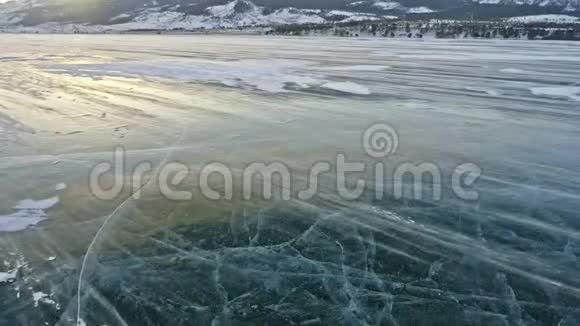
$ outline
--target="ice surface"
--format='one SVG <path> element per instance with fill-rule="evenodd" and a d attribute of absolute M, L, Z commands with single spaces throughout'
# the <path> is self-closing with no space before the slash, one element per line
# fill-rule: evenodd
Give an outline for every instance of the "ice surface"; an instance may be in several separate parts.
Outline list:
<path fill-rule="evenodd" d="M 575 95 L 580 73 L 580 50 L 573 42 L 550 42 L 463 40 L 408 40 L 348 38 L 115 35 L 3 35 L 3 71 L 0 75 L 0 203 L 4 222 L 44 220 L 35 227 L 0 234 L 0 270 L 6 282 L 0 283 L 0 323 L 8 325 L 360 325 L 577 325 L 580 300 L 578 265 L 580 254 L 580 188 L 578 127 L 580 119 Z M 377 122 L 390 123 L 401 138 L 398 151 L 382 161 L 391 170 L 403 162 L 432 162 L 441 169 L 444 198 L 430 200 L 428 180 L 423 199 L 391 197 L 391 179 L 376 182 L 366 174 L 359 176 L 373 186 L 385 185 L 387 196 L 376 200 L 372 191 L 357 200 L 343 200 L 335 193 L 336 178 L 330 173 L 322 175 L 318 197 L 309 200 L 208 201 L 195 191 L 191 201 L 178 202 L 163 198 L 152 181 L 140 198 L 130 197 L 127 187 L 116 201 L 96 200 L 86 183 L 93 165 L 112 159 L 112 149 L 121 144 L 126 150 L 125 172 L 144 161 L 157 168 L 164 159 L 183 163 L 195 171 L 208 162 L 218 161 L 231 166 L 236 178 L 250 162 L 284 162 L 292 171 L 296 189 L 308 178 L 307 169 L 316 162 L 334 162 L 337 153 L 344 153 L 348 160 L 372 164 L 361 143 L 362 131 Z M 485 173 L 475 185 L 481 196 L 477 202 L 461 201 L 447 189 L 452 169 L 462 162 L 475 162 Z M 195 175 L 178 188 L 196 189 Z"/>
<path fill-rule="evenodd" d="M 501 93 L 499 91 L 492 89 L 481 87 L 475 87 L 467 86 L 464 88 L 470 91 L 485 93 L 491 96 L 499 96 Z"/>

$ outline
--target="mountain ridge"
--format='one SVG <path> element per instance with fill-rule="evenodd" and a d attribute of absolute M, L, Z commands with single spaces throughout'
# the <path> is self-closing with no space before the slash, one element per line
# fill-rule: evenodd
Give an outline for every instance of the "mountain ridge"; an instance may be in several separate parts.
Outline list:
<path fill-rule="evenodd" d="M 120 1 L 110 0 L 90 0 L 80 4 L 74 0 L 15 0 L 0 4 L 0 24 L 3 28 L 67 24 L 100 25 L 116 29 L 154 29 L 205 28 L 209 29 L 292 24 L 316 24 L 336 22 L 348 22 L 368 20 L 381 20 L 402 17 L 423 17 L 446 18 L 454 16 L 473 17 L 495 16 L 512 17 L 520 15 L 563 13 L 569 15 L 578 16 L 580 12 L 580 0 L 401 0 L 395 1 L 373 0 L 321 0 L 316 2 L 303 0 L 127 0 Z"/>

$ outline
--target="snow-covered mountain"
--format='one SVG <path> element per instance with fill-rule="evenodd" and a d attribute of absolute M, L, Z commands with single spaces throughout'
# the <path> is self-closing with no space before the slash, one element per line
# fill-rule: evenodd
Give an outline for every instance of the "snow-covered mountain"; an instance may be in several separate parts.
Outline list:
<path fill-rule="evenodd" d="M 574 11 L 580 7 L 580 0 L 473 0 L 476 2 L 482 4 L 508 5 L 525 5 L 543 7 L 547 7 L 551 6 L 563 8 L 564 11 Z"/>
<path fill-rule="evenodd" d="M 465 14 L 494 8 L 496 12 L 502 8 L 511 8 L 504 16 L 516 16 L 521 15 L 515 7 L 526 8 L 526 14 L 534 13 L 551 14 L 557 13 L 576 14 L 580 9 L 580 0 L 373 0 L 225 0 L 28 0 L 11 0 L 0 4 L 0 28 L 30 31 L 40 28 L 46 30 L 67 32 L 76 29 L 95 31 L 107 29 L 116 30 L 141 29 L 161 29 L 230 28 L 237 27 L 336 22 L 348 22 L 368 20 L 391 19 L 403 16 L 428 15 Z"/>
<path fill-rule="evenodd" d="M 317 13 L 293 8 L 284 8 L 265 13 L 264 7 L 259 7 L 251 2 L 242 0 L 236 0 L 224 5 L 212 6 L 207 8 L 207 13 L 199 15 L 189 14 L 180 10 L 179 6 L 168 8 L 158 7 L 139 10 L 111 18 L 109 22 L 115 29 L 171 29 L 182 28 L 186 29 L 197 28 L 227 28 L 247 26 L 256 26 L 280 24 L 291 24 L 324 23 L 325 19 Z"/>

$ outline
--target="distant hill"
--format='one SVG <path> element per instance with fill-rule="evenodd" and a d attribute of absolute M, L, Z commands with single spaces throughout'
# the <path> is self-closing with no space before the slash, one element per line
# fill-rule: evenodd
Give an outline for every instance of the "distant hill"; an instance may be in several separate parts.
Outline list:
<path fill-rule="evenodd" d="M 411 19 L 415 17 L 450 19 L 509 17 L 540 14 L 562 14 L 580 16 L 580 0 L 401 0 L 395 1 L 369 0 L 175 0 L 14 0 L 0 4 L 0 27 L 5 29 L 35 26 L 56 27 L 68 24 L 86 25 L 109 29 L 154 29 L 229 28 L 233 27 L 334 22 L 343 22 L 403 17 Z"/>

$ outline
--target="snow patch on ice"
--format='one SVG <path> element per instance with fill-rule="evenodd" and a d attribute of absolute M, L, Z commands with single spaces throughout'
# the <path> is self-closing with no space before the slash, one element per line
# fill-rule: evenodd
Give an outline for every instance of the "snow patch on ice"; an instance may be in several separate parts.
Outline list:
<path fill-rule="evenodd" d="M 25 199 L 20 201 L 13 207 L 14 209 L 29 210 L 42 210 L 47 209 L 53 206 L 59 202 L 59 201 L 58 197 L 54 197 L 50 198 L 41 200 Z"/>
<path fill-rule="evenodd" d="M 0 215 L 0 232 L 14 232 L 23 230 L 44 220 L 48 217 L 45 210 L 51 208 L 59 202 L 58 196 L 46 199 L 40 200 L 27 199 L 19 201 L 13 208 L 17 211 L 16 212 L 8 215 Z"/>
<path fill-rule="evenodd" d="M 3 262 L 5 269 L 3 272 L 0 272 L 0 284 L 5 283 L 9 283 L 13 281 L 18 275 L 19 270 L 28 268 L 27 264 L 22 257 L 18 257 L 12 265 L 9 261 L 5 260 Z M 17 296 L 19 296 L 19 289 L 17 286 L 15 289 L 17 292 Z M 11 256 L 15 256 L 15 253 L 10 252 L 9 255 Z"/>
<path fill-rule="evenodd" d="M 63 190 L 67 188 L 67 185 L 64 183 L 57 183 L 59 184 L 55 185 L 55 190 L 60 191 L 58 190 Z"/>
<path fill-rule="evenodd" d="M 96 74 L 122 76 L 130 75 L 149 76 L 206 82 L 215 82 L 234 87 L 253 87 L 260 90 L 271 92 L 286 92 L 285 86 L 289 83 L 308 88 L 310 84 L 322 83 L 312 77 L 297 72 L 294 70 L 303 67 L 307 64 L 301 61 L 281 60 L 251 60 L 229 61 L 195 60 L 186 61 L 154 61 L 123 63 L 64 65 L 54 65 L 53 68 L 59 68 L 71 73 L 87 74 L 91 75 Z"/>
<path fill-rule="evenodd" d="M 42 292 L 34 292 L 33 295 L 34 306 L 37 307 L 38 307 L 38 305 L 39 301 L 43 299 L 48 297 L 48 294 L 46 294 Z"/>
<path fill-rule="evenodd" d="M 368 95 L 371 93 L 369 89 L 361 85 L 351 82 L 328 82 L 321 85 L 321 87 L 338 91 L 346 93 L 361 95 Z"/>
<path fill-rule="evenodd" d="M 391 211 L 385 210 L 381 208 L 374 206 L 369 206 L 365 208 L 369 210 L 369 211 L 393 222 L 401 222 L 409 224 L 414 224 L 416 223 L 413 219 L 399 215 Z"/>
<path fill-rule="evenodd" d="M 576 86 L 556 86 L 552 87 L 541 87 L 531 88 L 531 93 L 538 96 L 559 97 L 564 98 L 568 98 L 575 101 L 580 101 L 580 87 Z"/>
<path fill-rule="evenodd" d="M 515 68 L 504 68 L 506 69 L 501 69 L 500 72 L 507 73 L 521 74 L 525 74 L 527 73 L 526 71 Z"/>
<path fill-rule="evenodd" d="M 319 86 L 330 88 L 349 93 L 362 94 L 369 94 L 368 89 L 353 83 L 330 83 L 323 75 L 313 73 L 309 62 L 290 60 L 253 60 L 225 61 L 194 59 L 190 60 L 156 61 L 147 61 L 101 64 L 57 64 L 48 66 L 53 72 L 58 70 L 72 74 L 100 76 L 104 75 L 121 76 L 149 76 L 202 82 L 219 83 L 232 87 L 250 88 L 274 93 L 289 92 L 288 85 L 292 85 L 292 88 L 309 88 L 313 86 Z M 356 65 L 350 66 L 327 67 L 327 70 L 339 70 L 378 71 L 389 67 L 376 65 Z M 326 68 L 319 68 L 318 71 L 322 72 Z"/>
<path fill-rule="evenodd" d="M 38 291 L 40 292 L 35 292 L 31 295 L 33 296 L 34 307 L 38 307 L 39 303 L 42 303 L 56 306 L 56 310 L 60 310 L 60 305 L 54 300 L 49 296 L 51 295 Z"/>
<path fill-rule="evenodd" d="M 15 270 L 16 271 L 8 272 L 0 272 L 0 284 L 9 282 L 15 279 L 17 271 Z"/>
<path fill-rule="evenodd" d="M 316 68 L 320 70 L 333 71 L 382 71 L 390 68 L 390 66 L 378 65 L 353 65 L 351 66 L 338 66 L 322 67 Z"/>

